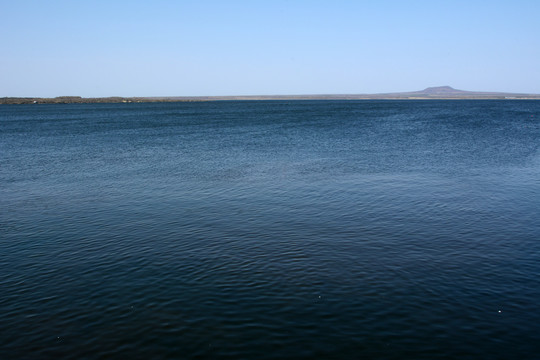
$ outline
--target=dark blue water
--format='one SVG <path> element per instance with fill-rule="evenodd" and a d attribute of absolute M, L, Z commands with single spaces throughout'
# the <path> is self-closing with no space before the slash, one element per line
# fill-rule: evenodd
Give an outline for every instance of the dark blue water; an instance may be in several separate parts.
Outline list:
<path fill-rule="evenodd" d="M 0 358 L 5 359 L 150 359 L 226 358 L 231 359 L 323 358 L 410 359 L 535 359 L 540 350 L 540 101 L 329 101 L 257 102 L 253 101 L 156 104 L 26 105 L 0 106 Z"/>

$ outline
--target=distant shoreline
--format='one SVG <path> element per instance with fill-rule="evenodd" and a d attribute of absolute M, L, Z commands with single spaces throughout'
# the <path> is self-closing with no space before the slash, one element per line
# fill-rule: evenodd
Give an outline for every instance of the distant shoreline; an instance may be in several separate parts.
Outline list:
<path fill-rule="evenodd" d="M 109 97 L 85 98 L 78 96 L 64 96 L 52 98 L 32 97 L 6 97 L 0 98 L 0 104 L 56 104 L 89 103 L 137 103 L 160 102 L 189 102 L 212 101 L 249 100 L 540 100 L 540 94 L 510 93 L 488 92 L 478 92 L 457 90 L 447 86 L 440 87 L 432 87 L 419 91 L 407 92 L 372 94 L 333 94 L 311 95 L 263 95 L 259 96 L 255 95 L 243 96 L 204 96 L 182 97 Z"/>
<path fill-rule="evenodd" d="M 32 104 L 97 104 L 101 103 L 105 104 L 134 103 L 161 103 L 184 102 L 236 101 L 241 101 L 288 100 L 294 101 L 305 100 L 400 100 L 501 100 L 540 100 L 540 96 L 500 97 L 491 97 L 487 96 L 481 97 L 379 97 L 357 96 L 299 96 L 224 96 L 192 98 L 181 99 L 177 98 L 119 98 L 82 98 L 75 100 L 67 100 L 55 98 L 0 98 L 0 105 L 7 105 L 11 104 L 15 105 Z"/>
<path fill-rule="evenodd" d="M 89 98 L 85 98 L 77 96 L 64 96 L 60 97 L 51 98 L 31 97 L 8 97 L 0 98 L 0 104 L 85 104 L 108 103 L 136 103 L 159 102 L 181 102 L 204 101 L 206 100 L 198 100 L 194 98 L 189 98 L 183 99 L 163 97 L 164 98 L 140 97 L 109 97 Z"/>

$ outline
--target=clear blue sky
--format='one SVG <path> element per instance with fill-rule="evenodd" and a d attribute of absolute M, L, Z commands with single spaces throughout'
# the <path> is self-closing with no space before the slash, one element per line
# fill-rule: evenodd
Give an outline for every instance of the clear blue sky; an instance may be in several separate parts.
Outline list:
<path fill-rule="evenodd" d="M 131 1 L 24 0 L 10 1 L 0 0 L 0 31 L 2 35 L 0 63 L 0 96 L 162 96 L 280 94 L 365 93 L 417 90 L 430 86 L 449 85 L 459 89 L 540 93 L 540 0 L 395 1 L 385 0 L 370 1 L 264 0 Z"/>

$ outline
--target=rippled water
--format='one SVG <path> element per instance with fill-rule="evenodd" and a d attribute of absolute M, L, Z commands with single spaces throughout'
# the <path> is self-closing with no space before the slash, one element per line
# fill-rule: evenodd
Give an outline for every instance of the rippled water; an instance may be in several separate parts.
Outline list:
<path fill-rule="evenodd" d="M 423 359 L 446 358 L 532 359 L 538 357 L 540 324 L 540 101 L 255 101 L 154 104 L 26 105 L 0 106 L 0 355 L 1 359 L 166 358 L 227 358 L 234 359 L 316 358 Z"/>

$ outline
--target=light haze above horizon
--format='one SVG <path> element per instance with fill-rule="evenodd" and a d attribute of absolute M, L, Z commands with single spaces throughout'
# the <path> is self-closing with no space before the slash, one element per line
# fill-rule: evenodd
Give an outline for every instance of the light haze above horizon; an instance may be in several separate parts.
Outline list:
<path fill-rule="evenodd" d="M 276 0 L 272 1 L 124 1 L 0 1 L 2 16 L 0 28 L 3 35 L 0 80 L 0 97 L 52 97 L 69 95 L 88 97 L 123 96 L 203 96 L 385 93 L 420 90 L 427 87 L 448 85 L 461 90 L 527 93 L 540 94 L 540 1 L 532 0 L 500 1 L 339 1 Z"/>

